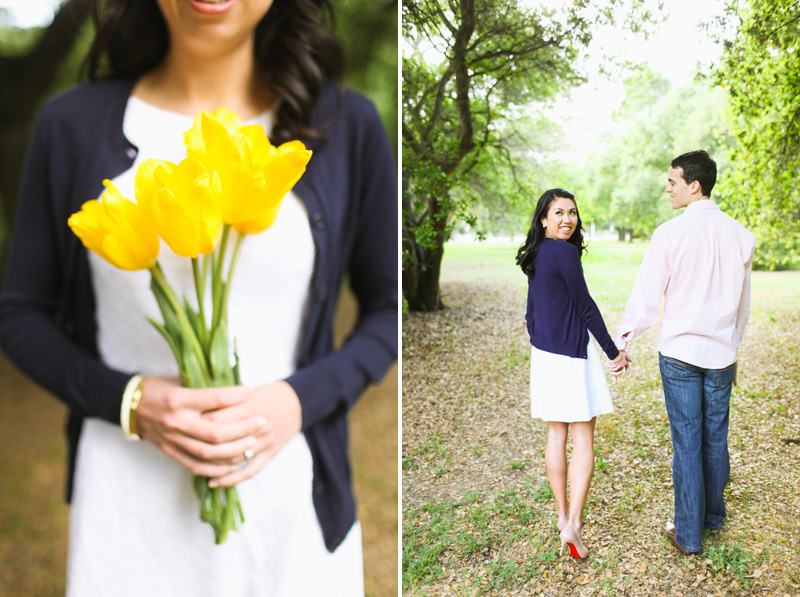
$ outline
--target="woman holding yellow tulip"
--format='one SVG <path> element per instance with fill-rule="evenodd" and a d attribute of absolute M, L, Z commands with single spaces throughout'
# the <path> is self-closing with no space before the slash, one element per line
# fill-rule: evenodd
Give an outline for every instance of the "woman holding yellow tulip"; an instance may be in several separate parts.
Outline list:
<path fill-rule="evenodd" d="M 103 3 L 89 64 L 94 80 L 47 102 L 30 143 L 0 313 L 0 337 L 4 350 L 28 374 L 70 406 L 70 493 L 72 501 L 67 595 L 363 595 L 360 540 L 347 455 L 347 413 L 365 387 L 382 376 L 397 354 L 397 202 L 394 161 L 374 106 L 331 82 L 341 71 L 337 44 L 323 22 L 328 0 L 108 0 Z M 180 385 L 191 375 L 178 367 L 170 345 L 144 317 L 162 326 L 159 300 L 177 302 L 167 285 L 208 320 L 221 322 L 235 339 L 240 383 L 195 390 Z M 237 488 L 247 521 L 220 545 L 199 517 L 191 476 L 208 477 L 208 487 Z M 333 319 L 339 287 L 346 275 L 360 304 L 358 324 L 342 348 L 333 348 Z M 214 273 L 236 265 L 233 284 L 204 284 Z M 202 378 L 214 366 L 200 345 L 196 374 Z M 196 320 L 174 324 L 197 327 Z"/>

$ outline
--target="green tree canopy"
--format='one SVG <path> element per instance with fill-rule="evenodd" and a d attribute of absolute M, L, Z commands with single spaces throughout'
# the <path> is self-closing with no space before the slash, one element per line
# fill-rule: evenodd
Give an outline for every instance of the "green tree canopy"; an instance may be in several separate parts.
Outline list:
<path fill-rule="evenodd" d="M 728 180 L 723 181 L 720 191 L 725 206 L 751 228 L 757 236 L 756 266 L 772 270 L 800 265 L 800 171 L 798 164 L 800 149 L 800 4 L 797 0 L 730 0 L 727 5 L 729 17 L 740 15 L 738 31 L 732 40 L 724 40 L 724 56 L 716 74 L 719 85 L 728 90 L 731 116 L 738 144 L 732 147 L 732 159 L 736 167 Z"/>
<path fill-rule="evenodd" d="M 512 0 L 406 0 L 403 5 L 403 34 L 410 49 L 403 56 L 403 291 L 410 310 L 428 311 L 442 308 L 438 281 L 444 245 L 457 217 L 473 221 L 463 186 L 478 182 L 474 174 L 509 158 L 508 147 L 522 138 L 515 126 L 522 118 L 523 108 L 549 99 L 584 80 L 575 65 L 580 50 L 590 42 L 594 26 L 620 18 L 636 27 L 651 20 L 652 14 L 644 2 L 596 2 L 584 0 L 568 4 L 559 12 Z"/>
<path fill-rule="evenodd" d="M 733 140 L 725 114 L 726 94 L 720 89 L 710 89 L 704 81 L 697 81 L 675 89 L 662 77 L 641 65 L 625 83 L 627 96 L 616 117 L 626 126 L 623 133 L 611 139 L 605 147 L 591 154 L 584 168 L 584 197 L 582 217 L 587 222 L 593 221 L 600 226 L 613 225 L 622 237 L 649 236 L 658 225 L 675 215 L 664 192 L 666 176 L 671 160 L 682 153 L 697 149 L 706 149 L 716 161 L 721 179 L 729 168 L 727 147 Z"/>

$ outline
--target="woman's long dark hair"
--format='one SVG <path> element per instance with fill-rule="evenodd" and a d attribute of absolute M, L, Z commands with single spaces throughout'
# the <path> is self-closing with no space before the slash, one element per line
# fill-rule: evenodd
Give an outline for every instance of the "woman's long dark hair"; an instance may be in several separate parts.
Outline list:
<path fill-rule="evenodd" d="M 276 123 L 271 136 L 279 142 L 302 137 L 320 138 L 320 134 L 309 127 L 310 115 L 319 96 L 325 79 L 341 80 L 343 67 L 341 46 L 325 22 L 334 18 L 331 0 L 275 0 L 256 29 L 254 49 L 256 64 L 263 83 L 276 95 Z M 91 80 L 103 77 L 121 78 L 137 78 L 157 66 L 166 56 L 169 46 L 169 37 L 167 27 L 155 0 L 95 0 L 92 13 L 97 33 L 84 63 Z"/>
<path fill-rule="evenodd" d="M 579 256 L 586 252 L 582 224 L 574 195 L 566 190 L 559 188 L 554 188 L 545 192 L 539 199 L 533 215 L 531 226 L 525 241 L 519 248 L 516 259 L 516 263 L 528 277 L 533 277 L 535 273 L 535 257 L 542 242 L 545 238 L 545 230 L 541 222 L 542 219 L 547 217 L 551 204 L 558 198 L 570 199 L 575 203 L 578 220 L 577 225 L 570 238 L 566 241 L 576 246 L 579 251 Z"/>

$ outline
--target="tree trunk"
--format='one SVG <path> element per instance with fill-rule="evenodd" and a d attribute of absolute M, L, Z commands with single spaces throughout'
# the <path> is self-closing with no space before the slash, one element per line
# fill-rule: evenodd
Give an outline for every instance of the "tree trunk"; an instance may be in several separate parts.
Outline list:
<path fill-rule="evenodd" d="M 441 202 L 433 198 L 428 201 L 428 211 L 416 220 L 410 208 L 411 200 L 408 190 L 409 182 L 408 177 L 404 172 L 403 181 L 403 208 L 404 212 L 402 238 L 403 260 L 402 284 L 404 297 L 407 301 L 408 309 L 413 312 L 428 312 L 444 309 L 441 297 L 439 281 L 446 237 L 447 219 L 446 214 L 442 213 Z M 434 246 L 423 246 L 416 237 L 413 229 L 425 220 L 432 222 Z M 447 199 L 447 190 L 443 190 L 443 199 Z"/>
<path fill-rule="evenodd" d="M 427 266 L 418 261 L 412 268 L 406 269 L 404 264 L 403 277 L 403 293 L 407 303 L 409 311 L 416 312 L 429 312 L 444 309 L 444 305 L 441 299 L 439 280 L 441 269 L 441 262 L 444 252 L 442 246 L 434 250 L 426 252 L 426 258 Z"/>

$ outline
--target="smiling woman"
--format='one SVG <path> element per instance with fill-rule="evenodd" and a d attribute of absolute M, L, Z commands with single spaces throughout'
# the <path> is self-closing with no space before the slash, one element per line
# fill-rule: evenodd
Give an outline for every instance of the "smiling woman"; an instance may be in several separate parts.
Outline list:
<path fill-rule="evenodd" d="M 4 290 L 0 302 L 0 342 L 19 367 L 69 406 L 71 516 L 67 595 L 363 595 L 361 533 L 351 487 L 347 416 L 366 386 L 384 376 L 397 351 L 397 198 L 394 157 L 373 104 L 336 83 L 342 70 L 338 42 L 325 24 L 332 7 L 327 0 L 227 0 L 218 4 L 193 0 L 108 0 L 94 4 L 97 33 L 88 58 L 92 80 L 46 102 L 31 141 Z M 314 153 L 304 175 L 275 211 L 238 206 L 246 227 L 268 221 L 272 227 L 243 243 L 229 305 L 228 329 L 237 340 L 241 386 L 196 390 L 179 387 L 169 347 L 142 319 L 159 317 L 145 272 L 120 271 L 64 233 L 69 216 L 107 187 L 114 196 L 135 197 L 144 180 L 151 193 L 180 192 L 197 173 L 162 166 L 180 163 L 197 140 L 214 134 L 210 123 L 191 133 L 198 112 L 216 113 L 221 106 L 242 116 L 236 135 L 269 153 L 268 137 L 289 147 L 299 139 Z M 210 487 L 237 487 L 247 516 L 246 526 L 217 546 L 209 528 L 199 520 L 191 477 L 208 477 Z M 333 326 L 338 290 L 347 276 L 358 304 L 358 321 L 344 345 L 334 349 Z M 182 295 L 193 286 L 193 273 L 179 246 L 161 244 L 159 258 L 165 275 Z M 223 183 L 236 150 L 207 162 Z M 281 194 L 295 182 L 268 176 L 268 183 Z M 168 239 L 169 219 L 162 214 L 153 225 Z M 140 165 L 153 176 L 136 179 Z"/>
<path fill-rule="evenodd" d="M 629 362 L 627 354 L 614 345 L 598 309 L 588 290 L 581 265 L 581 255 L 585 250 L 582 226 L 574 194 L 557 187 L 546 191 L 538 201 L 527 237 L 517 254 L 517 263 L 528 278 L 527 310 L 525 318 L 531 344 L 530 390 L 532 417 L 547 421 L 548 431 L 545 458 L 549 481 L 556 504 L 557 522 L 562 548 L 567 544 L 571 556 L 584 559 L 589 551 L 583 546 L 581 534 L 582 517 L 593 474 L 594 453 L 593 442 L 596 417 L 613 412 L 611 396 L 593 340 L 597 340 L 609 359 L 608 365 L 614 375 L 620 374 Z M 570 429 L 573 441 L 572 455 L 567 466 L 566 445 Z M 570 488 L 567 502 L 568 478 Z"/>

